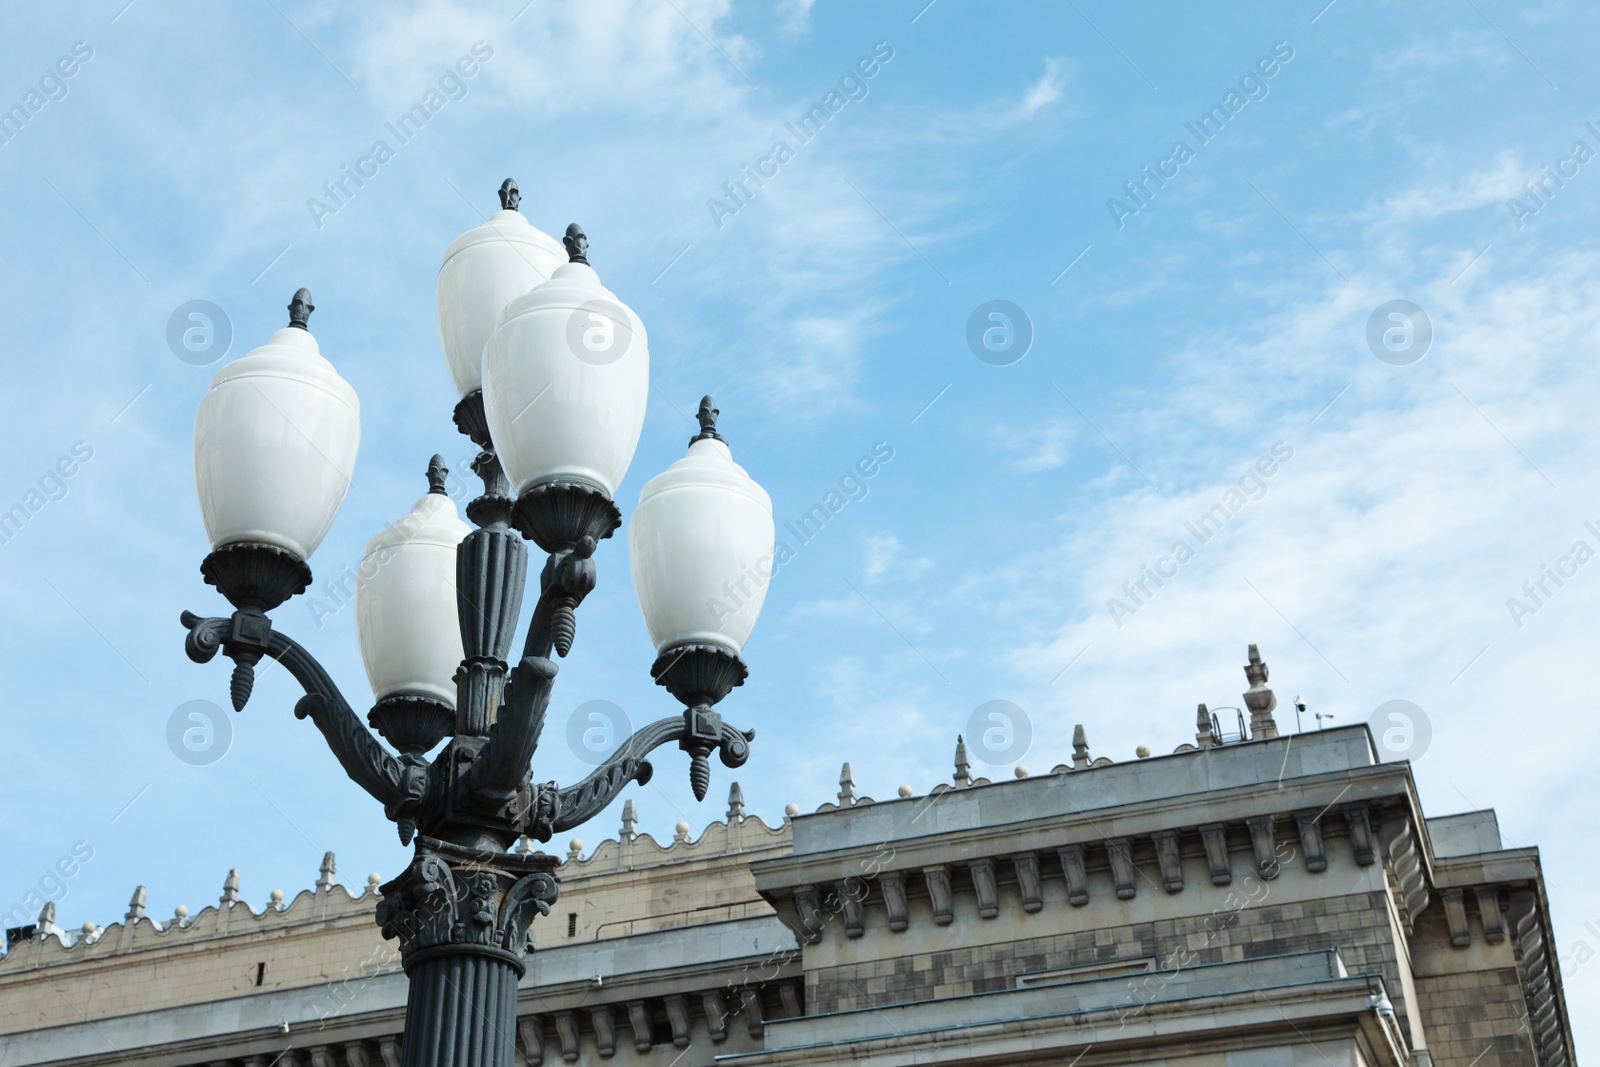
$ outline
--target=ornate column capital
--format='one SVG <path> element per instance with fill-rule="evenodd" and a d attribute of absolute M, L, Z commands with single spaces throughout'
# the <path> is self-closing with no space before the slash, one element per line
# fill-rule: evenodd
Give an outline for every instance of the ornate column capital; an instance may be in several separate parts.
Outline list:
<path fill-rule="evenodd" d="M 385 939 L 399 939 L 404 968 L 409 974 L 417 962 L 438 955 L 478 951 L 512 962 L 521 974 L 528 945 L 528 931 L 535 914 L 547 914 L 559 895 L 558 879 L 553 872 L 559 859 L 542 853 L 519 854 L 460 846 L 419 835 L 414 861 L 396 878 L 384 884 L 376 916 Z"/>

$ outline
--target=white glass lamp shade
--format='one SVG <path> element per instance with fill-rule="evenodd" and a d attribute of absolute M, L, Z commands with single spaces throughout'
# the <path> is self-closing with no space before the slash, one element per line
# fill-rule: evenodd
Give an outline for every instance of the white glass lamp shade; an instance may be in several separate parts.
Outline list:
<path fill-rule="evenodd" d="M 483 224 L 459 236 L 445 252 L 438 279 L 437 298 L 440 337 L 452 378 L 461 397 L 481 387 L 483 350 L 507 303 L 549 279 L 552 272 L 568 258 L 560 243 L 531 225 L 518 211 L 502 209 Z"/>
<path fill-rule="evenodd" d="M 268 342 L 218 371 L 197 412 L 194 443 L 196 483 L 203 517 L 213 548 L 237 542 L 263 543 L 284 549 L 307 561 L 332 525 L 350 484 L 359 447 L 359 402 L 354 390 L 321 354 L 315 339 L 305 328 L 287 327 L 276 331 Z"/>
<path fill-rule="evenodd" d="M 534 486 L 559 481 L 575 481 L 594 486 L 613 499 L 632 458 L 641 433 L 649 386 L 648 342 L 642 322 L 605 287 L 588 263 L 568 262 L 557 268 L 548 281 L 508 304 L 483 354 L 483 390 L 487 423 L 498 455 L 517 496 Z"/>
<path fill-rule="evenodd" d="M 773 564 L 775 534 L 770 497 L 733 459 L 724 440 L 703 437 L 692 442 L 688 454 L 645 485 L 630 525 L 630 565 L 641 610 L 657 653 L 686 644 L 710 644 L 740 654 L 763 606 Z"/>
<path fill-rule="evenodd" d="M 362 656 L 376 699 L 404 695 L 429 697 L 455 707 L 457 690 L 453 678 L 464 656 L 457 609 L 456 582 L 457 547 L 472 529 L 459 516 L 454 502 L 445 494 L 431 492 L 420 499 L 413 510 L 371 539 L 356 578 L 356 620 Z"/>

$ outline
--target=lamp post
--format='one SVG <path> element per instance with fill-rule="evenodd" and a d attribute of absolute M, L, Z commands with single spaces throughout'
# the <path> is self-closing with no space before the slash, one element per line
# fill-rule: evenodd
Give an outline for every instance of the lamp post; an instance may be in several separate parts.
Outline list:
<path fill-rule="evenodd" d="M 649 753 L 674 741 L 689 755 L 692 792 L 704 799 L 714 751 L 728 768 L 744 764 L 754 733 L 725 724 L 715 706 L 747 676 L 741 653 L 761 608 L 774 542 L 770 499 L 733 459 L 706 396 L 688 454 L 644 487 L 631 529 L 630 553 L 639 601 L 657 655 L 650 672 L 685 708 L 638 730 L 590 775 L 572 786 L 533 782 L 531 771 L 558 667 L 575 639 L 575 610 L 596 585 L 595 548 L 621 526 L 614 495 L 638 444 L 648 391 L 648 347 L 643 323 L 604 286 L 587 260 L 587 237 L 573 224 L 560 245 L 521 218 L 514 181 L 501 186 L 501 210 L 447 249 L 438 285 L 441 342 L 458 392 L 455 425 L 481 449 L 472 466 L 484 485 L 463 523 L 443 488 L 446 471 L 437 455 L 429 466 L 429 491 L 406 516 L 371 540 L 357 578 L 357 622 L 363 658 L 376 699 L 366 721 L 394 750 L 373 736 L 311 653 L 272 625 L 267 613 L 310 585 L 309 559 L 342 505 L 359 446 L 359 402 L 309 333 L 310 293 L 296 292 L 289 325 L 217 374 L 196 415 L 195 464 L 201 508 L 212 547 L 200 570 L 236 609 L 228 616 L 182 615 L 188 657 L 203 664 L 220 652 L 234 661 L 231 691 L 235 710 L 244 709 L 261 659 L 279 660 L 305 691 L 294 714 L 312 721 L 349 777 L 380 802 L 415 856 L 404 872 L 383 886 L 377 917 L 386 938 L 398 938 L 409 987 L 403 1058 L 407 1067 L 511 1067 L 514 1053 L 517 983 L 524 973 L 531 920 L 557 900 L 556 857 L 510 851 L 522 835 L 543 842 L 597 815 L 630 783 L 650 780 Z M 520 656 L 509 656 L 527 574 L 527 539 L 546 552 L 536 605 Z"/>

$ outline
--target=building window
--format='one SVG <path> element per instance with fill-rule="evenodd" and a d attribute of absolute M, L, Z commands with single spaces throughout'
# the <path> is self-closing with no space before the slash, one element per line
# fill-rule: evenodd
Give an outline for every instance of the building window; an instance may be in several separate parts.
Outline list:
<path fill-rule="evenodd" d="M 569 913 L 567 927 L 567 938 L 575 937 L 577 930 L 577 923 L 578 917 L 577 913 Z"/>

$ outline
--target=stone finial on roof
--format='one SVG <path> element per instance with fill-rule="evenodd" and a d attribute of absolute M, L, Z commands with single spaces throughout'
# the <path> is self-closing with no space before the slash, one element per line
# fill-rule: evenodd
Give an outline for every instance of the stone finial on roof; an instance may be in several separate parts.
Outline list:
<path fill-rule="evenodd" d="M 623 840 L 630 841 L 635 839 L 638 835 L 637 827 L 638 823 L 637 808 L 634 799 L 630 798 L 625 801 L 622 813 L 621 835 Z"/>
<path fill-rule="evenodd" d="M 189 915 L 189 909 L 184 905 L 181 904 L 176 906 L 174 913 L 173 924 L 181 927 L 186 926 Z"/>
<path fill-rule="evenodd" d="M 274 888 L 269 895 L 269 910 L 276 911 L 283 911 L 285 908 L 285 892 L 280 888 Z"/>
<path fill-rule="evenodd" d="M 690 824 L 686 821 L 679 821 L 676 825 L 673 839 L 675 844 L 685 844 L 689 841 L 689 837 L 691 830 Z"/>
<path fill-rule="evenodd" d="M 147 902 L 147 891 L 145 886 L 141 885 L 136 887 L 129 903 L 129 909 L 125 916 L 126 920 L 135 921 L 146 917 L 145 911 Z"/>
<path fill-rule="evenodd" d="M 843 762 L 840 774 L 838 798 L 840 807 L 854 805 L 857 799 L 856 787 L 852 767 L 849 762 Z"/>
<path fill-rule="evenodd" d="M 575 862 L 581 860 L 583 852 L 584 844 L 581 839 L 574 837 L 570 842 L 567 857 L 567 862 Z"/>
<path fill-rule="evenodd" d="M 955 771 L 953 781 L 957 787 L 971 786 L 973 780 L 970 771 L 970 759 L 968 750 L 962 735 L 958 735 L 958 740 L 955 755 Z"/>
<path fill-rule="evenodd" d="M 230 869 L 225 881 L 222 895 L 219 901 L 221 905 L 229 905 L 240 902 L 240 876 L 238 868 Z"/>
<path fill-rule="evenodd" d="M 317 891 L 322 892 L 330 890 L 334 883 L 333 877 L 336 872 L 336 858 L 334 852 L 328 851 L 324 855 L 320 865 L 318 878 L 316 884 Z"/>
<path fill-rule="evenodd" d="M 1251 713 L 1250 729 L 1253 738 L 1269 738 L 1279 736 L 1272 712 L 1276 705 L 1276 699 L 1271 689 L 1266 686 L 1269 673 L 1267 665 L 1261 659 L 1257 645 L 1251 644 L 1248 649 L 1249 662 L 1243 667 L 1251 687 L 1242 696 Z"/>
<path fill-rule="evenodd" d="M 1206 749 L 1212 747 L 1216 744 L 1211 715 L 1206 704 L 1200 703 L 1197 708 L 1196 723 L 1197 730 L 1196 735 L 1197 746 L 1201 749 Z"/>
<path fill-rule="evenodd" d="M 38 925 L 42 928 L 53 926 L 56 922 L 56 903 L 53 901 L 46 901 L 38 918 Z"/>
<path fill-rule="evenodd" d="M 737 781 L 733 781 L 730 786 L 728 801 L 729 805 L 726 817 L 730 824 L 743 820 L 746 816 L 744 799 L 741 784 Z"/>
<path fill-rule="evenodd" d="M 1073 739 L 1073 769 L 1080 769 L 1088 767 L 1091 761 L 1090 751 L 1086 738 L 1086 733 L 1082 724 L 1075 724 Z"/>

